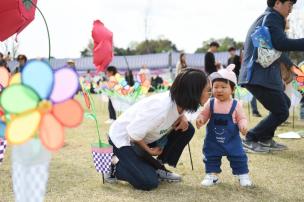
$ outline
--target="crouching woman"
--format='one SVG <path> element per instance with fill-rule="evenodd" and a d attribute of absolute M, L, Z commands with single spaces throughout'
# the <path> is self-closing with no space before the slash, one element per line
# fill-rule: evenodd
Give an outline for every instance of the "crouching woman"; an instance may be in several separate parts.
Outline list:
<path fill-rule="evenodd" d="M 185 147 L 190 141 L 194 134 L 195 130 L 191 123 L 185 117 L 184 112 L 188 111 L 192 112 L 197 110 L 200 104 L 203 105 L 208 98 L 208 90 L 209 86 L 205 75 L 202 71 L 194 69 L 187 69 L 178 75 L 172 85 L 170 92 L 156 94 L 139 101 L 128 109 L 111 125 L 109 135 L 109 141 L 113 146 L 113 153 L 118 158 L 118 162 L 113 161 L 112 178 L 129 182 L 134 188 L 142 190 L 150 190 L 158 187 L 159 180 L 177 181 L 181 181 L 181 176 L 167 170 L 164 165 L 165 164 L 175 167 Z"/>

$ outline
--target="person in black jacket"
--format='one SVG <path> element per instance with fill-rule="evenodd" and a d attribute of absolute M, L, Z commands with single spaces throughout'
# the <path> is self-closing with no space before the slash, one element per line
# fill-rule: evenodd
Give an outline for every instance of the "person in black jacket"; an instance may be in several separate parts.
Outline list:
<path fill-rule="evenodd" d="M 230 47 L 228 50 L 228 51 L 230 55 L 230 57 L 228 59 L 227 65 L 234 64 L 235 64 L 235 66 L 234 70 L 233 70 L 237 77 L 237 79 L 239 75 L 239 71 L 241 67 L 241 60 L 240 56 L 236 54 L 236 48 L 234 47 Z"/>
<path fill-rule="evenodd" d="M 274 141 L 273 138 L 276 130 L 279 125 L 286 121 L 289 115 L 290 100 L 284 92 L 284 85 L 282 81 L 280 66 L 281 60 L 288 68 L 293 65 L 285 53 L 277 60 L 267 68 L 263 68 L 259 63 L 255 62 L 257 58 L 257 50 L 253 45 L 251 35 L 256 30 L 257 26 L 261 26 L 264 18 L 267 14 L 265 25 L 269 28 L 272 44 L 275 49 L 282 52 L 291 51 L 304 51 L 304 38 L 300 39 L 289 39 L 285 33 L 286 19 L 292 10 L 293 6 L 297 0 L 267 0 L 268 9 L 253 23 L 248 32 L 244 47 L 244 56 L 239 78 L 239 84 L 247 88 L 270 113 L 265 118 L 249 131 L 243 143 L 247 150 L 255 152 L 268 152 L 271 150 L 285 150 L 287 147 Z"/>
<path fill-rule="evenodd" d="M 215 61 L 215 58 L 214 53 L 217 52 L 218 47 L 219 49 L 219 44 L 216 42 L 211 42 L 209 46 L 209 50 L 208 51 L 205 55 L 205 61 L 204 59 L 205 65 L 205 71 L 207 75 L 209 75 L 218 70 L 221 64 Z"/>
<path fill-rule="evenodd" d="M 134 78 L 133 73 L 131 69 L 128 69 L 125 73 L 125 79 L 127 82 L 129 86 L 133 86 L 134 84 Z"/>

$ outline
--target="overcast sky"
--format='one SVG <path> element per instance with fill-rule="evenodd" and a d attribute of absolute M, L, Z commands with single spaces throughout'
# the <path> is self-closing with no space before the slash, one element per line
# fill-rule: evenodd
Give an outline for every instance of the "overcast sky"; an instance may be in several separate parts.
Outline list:
<path fill-rule="evenodd" d="M 91 36 L 92 24 L 95 19 L 100 19 L 114 34 L 114 40 L 115 46 L 126 48 L 133 41 L 141 41 L 145 39 L 145 34 L 150 39 L 155 39 L 161 36 L 169 39 L 176 44 L 178 49 L 182 49 L 188 52 L 193 52 L 202 45 L 202 41 L 212 38 L 221 38 L 227 36 L 235 38 L 238 41 L 244 41 L 247 30 L 256 17 L 264 11 L 266 7 L 266 0 L 159 0 L 87 0 L 83 1 L 69 0 L 38 0 L 38 5 L 46 18 L 50 29 L 52 49 L 52 56 L 59 58 L 74 58 L 80 56 L 80 51 L 85 48 Z M 31 57 L 47 57 L 48 53 L 47 33 L 42 18 L 38 12 L 36 12 L 36 19 L 18 36 L 19 48 L 19 53 L 23 53 Z M 301 0 L 297 5 L 303 7 L 303 0 Z M 147 23 L 147 32 L 145 33 L 145 18 Z"/>

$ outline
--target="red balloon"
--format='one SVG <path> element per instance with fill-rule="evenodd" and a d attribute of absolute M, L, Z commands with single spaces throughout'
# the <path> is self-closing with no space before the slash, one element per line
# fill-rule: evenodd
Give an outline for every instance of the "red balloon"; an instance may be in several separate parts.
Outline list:
<path fill-rule="evenodd" d="M 2 28 L 0 30 L 0 41 L 4 41 L 5 40 L 16 33 L 20 33 L 30 22 L 34 20 L 35 14 L 35 8 L 29 1 L 19 0 L 1 0 L 0 3 L 0 24 Z M 37 4 L 37 0 L 32 0 L 33 4 L 35 5 Z"/>
<path fill-rule="evenodd" d="M 94 43 L 100 43 L 104 41 L 113 41 L 113 33 L 105 27 L 103 23 L 99 20 L 95 20 L 93 24 L 92 36 L 94 40 Z"/>
<path fill-rule="evenodd" d="M 113 56 L 113 33 L 105 27 L 103 23 L 101 21 L 97 20 L 93 22 L 93 26 L 92 35 L 94 43 L 93 56 L 93 62 L 95 66 L 98 71 L 104 71 L 108 65 L 109 65 L 112 60 Z"/>

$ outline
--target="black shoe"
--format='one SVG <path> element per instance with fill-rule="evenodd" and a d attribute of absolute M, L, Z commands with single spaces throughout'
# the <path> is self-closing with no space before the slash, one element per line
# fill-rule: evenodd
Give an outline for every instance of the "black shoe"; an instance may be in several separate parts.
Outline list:
<path fill-rule="evenodd" d="M 262 117 L 262 116 L 259 112 L 255 112 L 251 114 L 253 115 L 251 116 L 256 117 Z"/>
<path fill-rule="evenodd" d="M 270 150 L 275 151 L 280 151 L 289 149 L 287 147 L 287 146 L 276 142 L 272 139 L 270 140 L 264 141 L 260 141 L 257 143 L 264 147 L 268 147 Z"/>
<path fill-rule="evenodd" d="M 256 142 L 252 141 L 244 140 L 243 141 L 242 140 L 243 146 L 246 152 L 251 153 L 268 153 L 270 151 L 269 147 L 264 147 Z"/>

